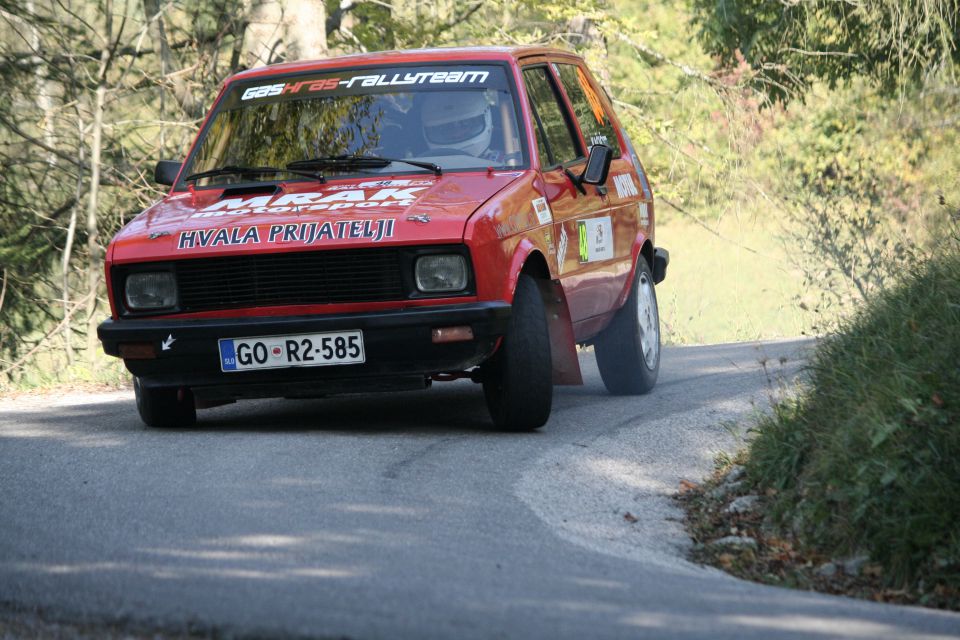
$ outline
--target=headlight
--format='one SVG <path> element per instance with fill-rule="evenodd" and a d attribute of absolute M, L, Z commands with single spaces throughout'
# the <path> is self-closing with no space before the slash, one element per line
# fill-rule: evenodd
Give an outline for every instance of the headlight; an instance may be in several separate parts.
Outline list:
<path fill-rule="evenodd" d="M 461 291 L 466 288 L 468 281 L 467 263 L 463 256 L 455 254 L 441 254 L 421 256 L 415 263 L 415 279 L 417 287 L 420 291 L 428 293 Z"/>
<path fill-rule="evenodd" d="M 175 278 L 171 272 L 145 272 L 129 274 L 126 279 L 125 292 L 126 306 L 132 310 L 146 310 L 170 308 L 175 306 L 177 302 L 177 294 Z"/>

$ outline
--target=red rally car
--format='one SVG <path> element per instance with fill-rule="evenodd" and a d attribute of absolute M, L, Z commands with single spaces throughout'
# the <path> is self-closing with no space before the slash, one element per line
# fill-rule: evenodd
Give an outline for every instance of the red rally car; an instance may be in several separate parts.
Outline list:
<path fill-rule="evenodd" d="M 467 378 L 481 384 L 495 425 L 520 431 L 541 427 L 550 415 L 553 384 L 582 384 L 576 345 L 593 345 L 603 382 L 613 394 L 640 394 L 654 387 L 659 369 L 660 329 L 654 285 L 665 277 L 669 253 L 654 246 L 654 200 L 645 172 L 607 97 L 579 56 L 553 49 L 484 47 L 379 53 L 276 65 L 242 72 L 226 81 L 184 162 L 159 161 L 154 179 L 172 187 L 167 196 L 131 221 L 108 246 L 106 270 L 112 314 L 98 329 L 105 353 L 122 358 L 134 377 L 137 406 L 144 423 L 156 427 L 187 426 L 196 422 L 196 410 L 245 398 L 322 396 L 339 393 L 423 389 L 434 381 Z"/>

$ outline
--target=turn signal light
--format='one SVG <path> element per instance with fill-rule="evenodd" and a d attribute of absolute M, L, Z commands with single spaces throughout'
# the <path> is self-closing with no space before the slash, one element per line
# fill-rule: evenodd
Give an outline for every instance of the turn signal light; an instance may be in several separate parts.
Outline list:
<path fill-rule="evenodd" d="M 471 326 L 455 326 L 453 327 L 436 328 L 432 329 L 432 343 L 445 343 L 467 341 L 474 340 L 474 335 Z"/>
<path fill-rule="evenodd" d="M 121 343 L 119 346 L 119 353 L 121 358 L 126 359 L 140 360 L 147 359 L 155 359 L 157 356 L 155 345 L 151 342 L 139 342 L 135 343 Z"/>

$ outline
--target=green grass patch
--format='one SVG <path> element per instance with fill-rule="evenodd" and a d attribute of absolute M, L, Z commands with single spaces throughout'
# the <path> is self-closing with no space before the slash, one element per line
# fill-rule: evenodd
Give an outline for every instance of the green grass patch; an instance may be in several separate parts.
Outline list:
<path fill-rule="evenodd" d="M 657 288 L 663 337 L 670 344 L 711 344 L 798 336 L 808 331 L 815 318 L 798 305 L 803 293 L 803 276 L 790 262 L 782 243 L 783 226 L 780 221 L 765 216 L 728 211 L 719 215 L 702 215 L 702 225 L 659 203 L 656 236 L 656 242 L 670 251 L 671 259 L 667 278 Z"/>
<path fill-rule="evenodd" d="M 796 398 L 775 405 L 773 414 L 758 420 L 747 463 L 748 478 L 769 495 L 772 521 L 804 543 L 833 558 L 864 552 L 883 567 L 884 581 L 891 586 L 925 590 L 936 584 L 954 590 L 960 587 L 960 304 L 960 251 L 954 246 L 935 255 L 901 277 L 899 283 L 876 295 L 835 333 L 821 342 L 809 365 L 809 384 Z"/>

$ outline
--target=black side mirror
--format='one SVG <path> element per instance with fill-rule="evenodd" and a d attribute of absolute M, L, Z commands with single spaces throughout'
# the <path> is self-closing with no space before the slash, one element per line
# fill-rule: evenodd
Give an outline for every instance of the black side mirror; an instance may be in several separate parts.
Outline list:
<path fill-rule="evenodd" d="M 174 183 L 182 167 L 182 163 L 174 161 L 161 160 L 157 162 L 154 173 L 154 180 L 157 184 L 172 186 Z"/>
<path fill-rule="evenodd" d="M 578 176 L 566 169 L 566 172 L 575 186 L 582 194 L 587 194 L 583 184 L 598 185 L 602 185 L 606 182 L 609 172 L 611 162 L 613 158 L 613 152 L 612 148 L 606 145 L 596 145 L 592 146 L 583 172 Z"/>

